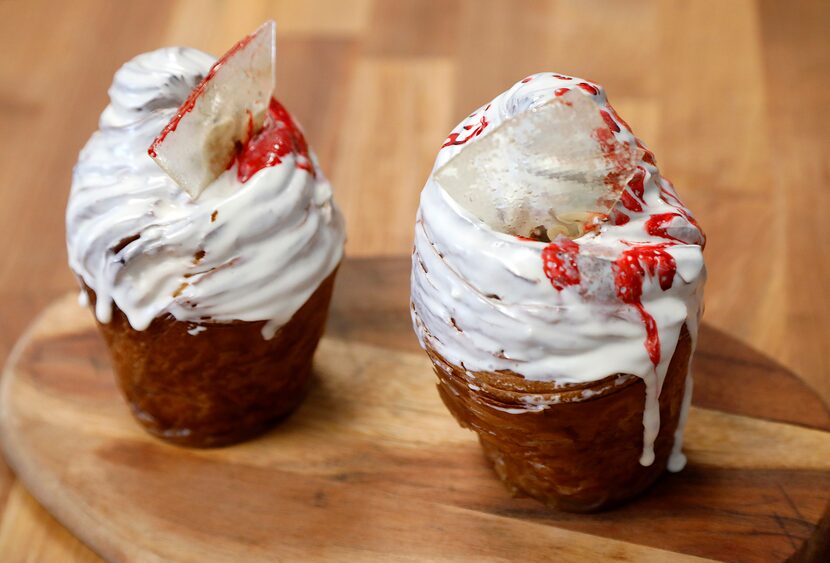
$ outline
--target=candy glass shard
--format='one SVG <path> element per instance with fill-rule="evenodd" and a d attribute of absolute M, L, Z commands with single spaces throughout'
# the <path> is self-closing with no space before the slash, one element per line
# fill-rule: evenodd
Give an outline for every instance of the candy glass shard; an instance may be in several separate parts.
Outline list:
<path fill-rule="evenodd" d="M 238 144 L 244 145 L 263 124 L 275 85 L 276 23 L 268 21 L 252 34 L 241 40 L 215 63 L 208 74 L 192 92 L 173 118 L 154 141 L 148 152 L 157 163 L 192 199 L 196 199 L 204 189 L 233 162 Z"/>
<path fill-rule="evenodd" d="M 445 191 L 463 207 L 494 229 L 509 234 L 526 236 L 542 224 L 555 237 L 558 232 L 573 237 L 581 233 L 585 223 L 598 214 L 607 214 L 618 200 L 627 181 L 636 169 L 634 146 L 616 139 L 600 114 L 600 108 L 592 98 L 572 91 L 541 106 L 508 119 L 488 134 L 472 142 L 436 172 L 435 178 Z"/>

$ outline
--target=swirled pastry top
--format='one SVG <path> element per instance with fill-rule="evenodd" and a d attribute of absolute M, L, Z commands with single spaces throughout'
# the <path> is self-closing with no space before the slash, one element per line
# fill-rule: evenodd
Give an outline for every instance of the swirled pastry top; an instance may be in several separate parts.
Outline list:
<path fill-rule="evenodd" d="M 273 99 L 269 111 L 288 139 L 284 150 L 262 167 L 240 159 L 208 186 L 194 201 L 149 157 L 147 149 L 216 60 L 203 52 L 186 48 L 164 48 L 134 57 L 117 72 L 109 91 L 110 103 L 100 117 L 99 127 L 82 150 L 74 172 L 66 219 L 69 264 L 80 280 L 97 294 L 96 314 L 101 323 L 110 321 L 113 303 L 124 312 L 133 328 L 143 331 L 154 318 L 167 314 L 193 324 L 236 321 L 268 321 L 262 332 L 267 338 L 286 323 L 341 261 L 345 236 L 342 218 L 333 201 L 331 188 L 292 117 Z"/>

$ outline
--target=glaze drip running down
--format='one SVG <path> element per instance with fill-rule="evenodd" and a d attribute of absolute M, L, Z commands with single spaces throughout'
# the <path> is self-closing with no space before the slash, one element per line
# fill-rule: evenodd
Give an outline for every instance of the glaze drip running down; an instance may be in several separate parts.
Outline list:
<path fill-rule="evenodd" d="M 705 236 L 669 181 L 661 176 L 654 157 L 608 103 L 603 87 L 582 79 L 551 73 L 538 73 L 524 79 L 471 114 L 453 130 L 439 152 L 432 173 L 422 193 L 416 226 L 412 282 L 412 319 L 422 346 L 428 345 L 449 362 L 471 372 L 509 370 L 531 380 L 568 384 L 596 381 L 620 372 L 642 378 L 646 385 L 642 465 L 650 465 L 654 461 L 653 444 L 659 430 L 659 395 L 682 328 L 686 324 L 695 347 L 706 272 L 702 257 Z M 606 216 L 595 218 L 575 240 L 559 236 L 550 241 L 498 232 L 481 221 L 450 196 L 435 179 L 436 172 L 461 151 L 493 131 L 506 120 L 573 92 L 589 97 L 595 103 L 607 128 L 584 132 L 600 142 L 625 143 L 636 156 L 636 170 L 625 182 L 621 196 Z M 668 469 L 678 471 L 686 464 L 681 449 L 683 427 L 691 396 L 692 380 L 689 372 L 681 416 Z M 535 404 L 524 413 L 540 409 Z"/>
<path fill-rule="evenodd" d="M 332 199 L 332 190 L 294 119 L 273 99 L 269 111 L 274 128 L 264 127 L 226 170 L 193 201 L 148 155 L 147 149 L 216 60 L 208 54 L 189 48 L 164 48 L 137 56 L 118 70 L 109 91 L 110 103 L 101 116 L 98 129 L 84 146 L 75 169 L 67 213 L 67 242 L 70 266 L 82 282 L 97 293 L 96 316 L 103 324 L 110 321 L 113 303 L 124 312 L 134 330 L 143 330 L 156 318 L 170 313 L 176 319 L 209 328 L 210 324 L 234 321 L 266 321 L 262 335 L 269 339 L 305 302 L 341 261 L 345 236 L 343 220 Z"/>

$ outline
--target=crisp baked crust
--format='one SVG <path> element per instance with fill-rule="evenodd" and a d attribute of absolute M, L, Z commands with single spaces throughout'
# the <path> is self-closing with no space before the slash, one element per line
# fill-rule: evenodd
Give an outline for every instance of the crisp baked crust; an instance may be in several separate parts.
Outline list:
<path fill-rule="evenodd" d="M 169 442 L 192 447 L 214 447 L 240 442 L 261 433 L 286 416 L 298 406 L 306 394 L 314 352 L 323 333 L 336 274 L 336 270 L 325 279 L 308 300 L 270 340 L 263 339 L 262 331 L 265 321 L 252 322 L 204 323 L 205 330 L 194 335 L 188 333 L 194 323 L 179 321 L 170 316 L 155 319 L 146 330 L 137 331 L 131 327 L 125 315 L 115 305 L 111 322 L 98 325 L 108 346 L 119 385 L 135 417 L 149 433 Z M 93 311 L 95 304 L 94 291 L 87 289 Z"/>
<path fill-rule="evenodd" d="M 427 345 L 426 350 L 433 362 L 439 382 L 437 386 L 442 400 L 461 426 L 475 430 L 486 455 L 499 477 L 514 495 L 527 494 L 556 509 L 579 512 L 600 510 L 634 497 L 654 482 L 666 469 L 680 413 L 691 350 L 689 333 L 684 325 L 659 397 L 661 426 L 655 444 L 655 461 L 648 467 L 639 463 L 643 448 L 643 419 L 645 384 L 641 378 L 614 375 L 592 383 L 566 386 L 527 380 L 513 372 L 471 372 L 449 363 Z"/>

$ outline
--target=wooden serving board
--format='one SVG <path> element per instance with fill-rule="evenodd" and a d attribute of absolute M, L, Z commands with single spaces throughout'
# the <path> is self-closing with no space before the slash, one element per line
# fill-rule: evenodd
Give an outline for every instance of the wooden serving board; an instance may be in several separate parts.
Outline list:
<path fill-rule="evenodd" d="M 3 375 L 0 403 L 0 436 L 8 461 L 34 496 L 69 529 L 103 557 L 112 560 L 222 561 L 291 559 L 372 560 L 524 559 L 660 561 L 704 558 L 747 561 L 826 560 L 830 533 L 830 415 L 823 404 L 797 377 L 731 337 L 704 325 L 696 365 L 695 404 L 687 428 L 688 467 L 680 474 L 665 476 L 643 497 L 619 509 L 595 515 L 553 513 L 530 499 L 512 499 L 485 464 L 474 435 L 459 428 L 438 399 L 430 366 L 410 331 L 408 309 L 408 259 L 347 261 L 340 272 L 328 333 L 317 354 L 313 391 L 299 411 L 267 436 L 242 445 L 216 450 L 188 450 L 167 445 L 146 435 L 133 421 L 114 384 L 105 349 L 89 312 L 79 308 L 72 294 L 53 304 L 37 319 L 18 344 Z"/>

